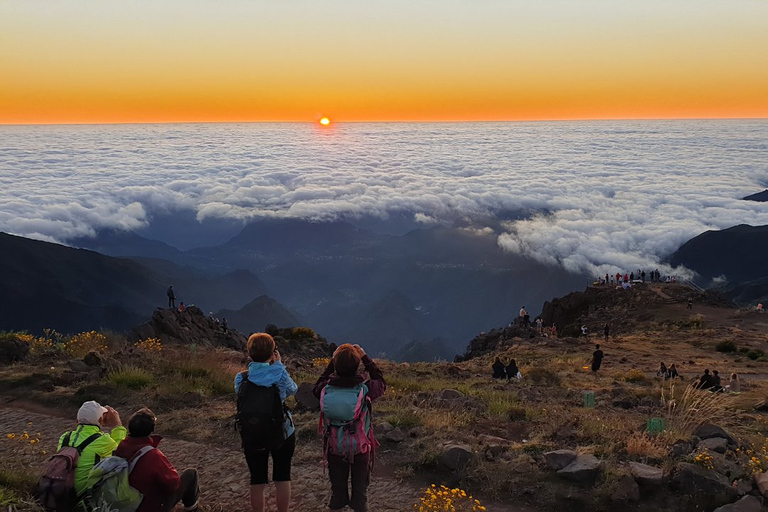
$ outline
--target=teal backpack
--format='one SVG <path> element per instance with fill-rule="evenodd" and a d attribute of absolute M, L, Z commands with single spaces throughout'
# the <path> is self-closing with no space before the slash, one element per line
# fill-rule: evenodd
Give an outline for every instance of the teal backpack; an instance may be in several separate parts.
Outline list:
<path fill-rule="evenodd" d="M 139 459 L 154 448 L 153 446 L 144 446 L 133 455 L 130 460 L 115 456 L 111 456 L 102 460 L 91 469 L 86 485 L 87 490 L 77 508 L 75 512 L 136 512 L 142 501 L 143 495 L 129 484 L 129 476 Z"/>
<path fill-rule="evenodd" d="M 321 415 L 320 420 L 320 432 L 323 436 L 325 453 L 342 456 L 347 460 L 351 462 L 356 454 L 373 453 L 378 444 L 375 438 L 371 422 L 371 402 L 367 395 L 368 389 L 365 384 L 360 384 L 351 388 L 344 388 L 327 385 L 323 388 L 320 398 Z"/>

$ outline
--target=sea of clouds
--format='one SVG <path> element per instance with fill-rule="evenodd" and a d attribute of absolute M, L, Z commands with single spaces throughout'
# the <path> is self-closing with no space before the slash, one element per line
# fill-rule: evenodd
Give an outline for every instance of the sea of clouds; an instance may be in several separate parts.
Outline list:
<path fill-rule="evenodd" d="M 423 225 L 471 220 L 476 224 L 495 218 L 526 218 L 504 221 L 497 240 L 501 248 L 576 272 L 602 273 L 656 267 L 679 274 L 659 262 L 686 241 L 708 229 L 721 229 L 744 223 L 755 225 L 768 224 L 768 204 L 740 199 L 768 187 L 768 121 L 643 121 L 443 124 L 342 124 L 326 129 L 307 124 L 241 124 L 66 126 L 0 126 L 0 231 L 61 243 L 106 228 L 133 230 L 146 226 L 155 216 L 193 209 L 198 219 L 288 217 L 322 220 L 386 217 L 393 212 L 406 212 Z"/>

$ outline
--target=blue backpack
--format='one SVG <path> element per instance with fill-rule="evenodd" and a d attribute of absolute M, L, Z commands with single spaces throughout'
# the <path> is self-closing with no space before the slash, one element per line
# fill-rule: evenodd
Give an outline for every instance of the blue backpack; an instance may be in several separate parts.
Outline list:
<path fill-rule="evenodd" d="M 369 390 L 365 384 L 360 384 L 351 388 L 336 387 L 328 385 L 323 388 L 320 398 L 321 415 L 319 429 L 324 441 L 324 452 L 344 457 L 350 463 L 357 454 L 373 453 L 378 443 L 375 438 L 371 421 L 371 402 L 367 395 Z"/>

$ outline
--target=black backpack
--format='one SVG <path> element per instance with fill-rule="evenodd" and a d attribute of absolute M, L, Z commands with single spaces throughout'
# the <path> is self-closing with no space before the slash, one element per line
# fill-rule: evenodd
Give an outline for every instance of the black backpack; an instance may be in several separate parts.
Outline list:
<path fill-rule="evenodd" d="M 285 422 L 286 414 L 277 385 L 273 385 L 268 387 L 256 385 L 248 380 L 247 371 L 241 372 L 242 380 L 237 396 L 237 412 L 235 425 L 241 436 L 244 450 L 273 450 L 279 448 L 283 443 L 286 437 Z"/>

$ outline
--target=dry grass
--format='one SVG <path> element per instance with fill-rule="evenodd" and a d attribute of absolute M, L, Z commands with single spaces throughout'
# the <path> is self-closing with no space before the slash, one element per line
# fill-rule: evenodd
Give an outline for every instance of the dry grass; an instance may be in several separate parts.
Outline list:
<path fill-rule="evenodd" d="M 722 422 L 733 415 L 733 407 L 737 400 L 736 396 L 726 393 L 714 393 L 697 389 L 693 383 L 689 384 L 681 393 L 678 389 L 676 381 L 672 380 L 667 385 L 662 387 L 662 399 L 665 409 L 666 429 L 670 436 L 677 438 L 683 438 L 690 437 L 698 426 L 706 422 L 717 423 Z"/>
<path fill-rule="evenodd" d="M 627 455 L 632 458 L 643 459 L 662 460 L 668 456 L 668 450 L 664 443 L 658 438 L 651 437 L 644 433 L 634 433 L 627 438 L 626 449 Z"/>

